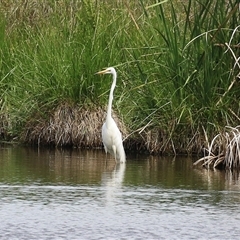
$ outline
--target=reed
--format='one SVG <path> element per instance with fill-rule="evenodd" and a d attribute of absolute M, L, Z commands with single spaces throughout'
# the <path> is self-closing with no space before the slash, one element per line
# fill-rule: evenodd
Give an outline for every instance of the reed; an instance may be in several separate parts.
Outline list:
<path fill-rule="evenodd" d="M 25 130 L 21 137 L 22 141 L 31 144 L 37 145 L 64 146 L 74 146 L 80 148 L 82 147 L 87 148 L 98 148 L 102 145 L 101 134 L 101 128 L 102 124 L 105 120 L 105 110 L 99 107 L 98 109 L 84 106 L 77 106 L 69 103 L 65 103 L 51 110 L 47 119 L 40 115 L 36 117 L 32 117 L 25 127 Z M 114 112 L 113 116 L 116 122 L 124 136 L 126 136 L 127 132 L 126 128 L 118 117 Z"/>
<path fill-rule="evenodd" d="M 18 137 L 33 116 L 42 116 L 49 119 L 50 109 L 54 109 L 66 102 L 74 103 L 81 106 L 91 104 L 98 112 L 99 105 L 105 105 L 108 98 L 108 89 L 112 80 L 104 81 L 93 74 L 104 66 L 115 65 L 119 62 L 117 45 L 121 36 L 121 29 L 125 23 L 121 24 L 125 13 L 119 11 L 120 3 L 118 4 L 118 8 L 109 14 L 107 9 L 90 1 L 73 1 L 63 0 L 58 2 L 52 1 L 33 1 L 3 2 L 1 7 L 4 11 L 6 21 L 2 21 L 2 28 L 7 29 L 1 32 L 3 36 L 3 47 L 1 50 L 1 91 L 2 107 L 1 116 L 9 115 L 9 128 L 6 129 L 7 134 L 13 137 Z M 113 29 L 120 33 L 113 36 L 105 33 L 112 32 Z M 121 14 L 115 16 L 117 10 Z M 121 81 L 117 84 L 121 87 Z"/>
<path fill-rule="evenodd" d="M 153 0 L 128 2 L 124 1 L 107 2 L 97 1 L 44 0 L 40 1 L 30 0 L 28 1 L 1 1 L 0 32 L 0 92 L 1 100 L 0 104 L 1 134 L 2 139 L 12 138 L 30 143 L 43 144 L 82 146 L 101 146 L 99 135 L 111 83 L 111 79 L 93 76 L 95 72 L 107 66 L 115 66 L 118 71 L 117 87 L 114 93 L 114 109 L 117 117 L 122 124 L 125 135 L 125 147 L 133 149 L 147 151 L 154 154 L 203 153 L 217 134 L 223 131 L 225 126 L 237 126 L 239 122 L 239 68 L 238 61 L 239 49 L 238 40 L 239 4 L 237 0 L 190 1 L 164 1 L 157 3 Z M 97 123 L 87 120 L 90 115 Z M 97 134 L 95 139 L 94 130 Z"/>
<path fill-rule="evenodd" d="M 220 133 L 215 136 L 206 150 L 206 152 L 205 156 L 196 161 L 194 164 L 195 165 L 201 164 L 203 167 L 210 168 L 224 168 L 228 169 L 239 168 L 240 164 L 240 126 L 234 127 L 236 128 L 230 127 L 228 126 L 224 132 Z"/>
<path fill-rule="evenodd" d="M 239 32 L 236 23 L 238 18 L 238 4 L 235 0 L 230 2 L 220 1 L 194 1 L 182 2 L 173 1 L 146 6 L 145 11 L 151 34 L 151 38 L 144 34 L 144 39 L 152 39 L 145 44 L 154 43 L 147 49 L 154 52 L 147 54 L 147 60 L 142 60 L 144 54 L 139 54 L 139 58 L 134 58 L 141 74 L 142 84 L 138 87 L 139 94 L 137 98 L 142 102 L 134 105 L 139 107 L 137 111 L 143 113 L 139 125 L 143 125 L 140 129 L 144 139 L 148 139 L 146 144 L 149 150 L 153 152 L 196 153 L 201 153 L 203 148 L 206 144 L 205 131 L 209 139 L 213 138 L 216 132 L 220 131 L 227 125 L 235 126 L 239 120 L 239 112 L 237 80 L 238 71 L 235 61 L 225 43 L 234 47 L 233 52 L 238 53 L 238 46 L 236 34 Z"/>

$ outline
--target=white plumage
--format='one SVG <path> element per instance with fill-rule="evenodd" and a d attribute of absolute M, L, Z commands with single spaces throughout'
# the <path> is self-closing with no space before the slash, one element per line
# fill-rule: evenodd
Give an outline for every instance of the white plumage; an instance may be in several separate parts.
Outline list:
<path fill-rule="evenodd" d="M 113 93 L 116 85 L 117 74 L 115 69 L 112 67 L 110 67 L 102 71 L 96 73 L 99 74 L 112 74 L 113 78 L 113 80 L 112 85 L 110 90 L 108 107 L 106 120 L 102 127 L 102 139 L 105 151 L 107 154 L 107 152 L 114 156 L 116 161 L 125 162 L 126 162 L 126 158 L 124 149 L 122 141 L 122 135 L 117 126 L 115 121 L 114 120 L 111 115 L 113 97 Z"/>

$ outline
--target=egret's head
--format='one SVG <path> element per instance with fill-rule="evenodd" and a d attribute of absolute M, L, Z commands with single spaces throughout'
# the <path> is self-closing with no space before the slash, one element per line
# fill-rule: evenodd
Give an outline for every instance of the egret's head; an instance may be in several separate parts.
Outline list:
<path fill-rule="evenodd" d="M 113 67 L 109 67 L 105 69 L 96 73 L 97 74 L 116 74 L 116 72 L 114 68 Z"/>

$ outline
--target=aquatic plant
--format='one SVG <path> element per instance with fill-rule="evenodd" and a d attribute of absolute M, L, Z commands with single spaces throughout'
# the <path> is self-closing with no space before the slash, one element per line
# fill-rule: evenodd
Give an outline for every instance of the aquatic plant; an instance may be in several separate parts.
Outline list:
<path fill-rule="evenodd" d="M 240 126 L 235 127 L 235 128 L 227 126 L 225 131 L 220 133 L 215 136 L 206 150 L 205 150 L 207 154 L 203 157 L 196 161 L 194 165 L 202 164 L 201 165 L 207 168 L 228 168 L 226 169 L 239 168 L 240 166 Z"/>
<path fill-rule="evenodd" d="M 66 146 L 73 146 L 81 148 L 98 148 L 102 146 L 101 131 L 100 131 L 102 123 L 105 119 L 105 110 L 99 107 L 98 109 L 85 106 L 79 106 L 67 103 L 58 106 L 50 111 L 47 119 L 44 115 L 38 114 L 40 115 L 30 118 L 30 119 L 25 127 L 25 131 L 22 133 L 21 138 L 22 141 L 30 144 L 38 145 L 42 145 L 59 146 L 59 147 Z M 124 136 L 126 136 L 127 132 L 126 128 L 116 114 L 113 111 L 113 116 L 119 127 Z"/>
<path fill-rule="evenodd" d="M 104 67 L 115 66 L 120 74 L 115 96 L 114 107 L 116 117 L 122 124 L 125 134 L 124 147 L 150 152 L 154 154 L 203 153 L 217 134 L 224 131 L 225 126 L 239 126 L 239 70 L 238 63 L 239 47 L 238 42 L 239 28 L 237 24 L 240 20 L 238 0 L 190 1 L 162 1 L 157 3 L 153 0 L 143 1 L 96 1 L 45 0 L 41 1 L 30 0 L 28 1 L 1 1 L 0 32 L 0 127 L 1 139 L 12 139 L 37 144 L 51 144 L 59 146 L 72 146 L 101 147 L 101 140 L 99 136 L 104 113 L 104 107 L 107 103 L 110 79 L 97 79 L 93 74 Z M 87 116 L 88 114 L 98 123 L 93 123 Z"/>
<path fill-rule="evenodd" d="M 228 50 L 227 43 L 232 46 L 234 51 L 238 53 L 238 38 L 239 30 L 236 24 L 239 18 L 238 11 L 238 3 L 234 1 L 194 1 L 182 2 L 172 1 L 167 4 L 162 2 L 144 7 L 149 31 L 144 30 L 144 37 L 148 52 L 144 56 L 140 48 L 132 50 L 132 55 L 139 70 L 141 82 L 137 88 L 138 96 L 134 102 L 136 112 L 140 112 L 142 117 L 133 119 L 140 130 L 142 138 L 146 140 L 145 143 L 150 152 L 197 153 L 201 154 L 206 143 L 205 132 L 207 133 L 208 139 L 212 139 L 216 133 L 220 131 L 227 125 L 235 126 L 239 121 L 239 91 L 237 83 L 238 70 L 235 66 L 236 62 Z M 151 37 L 147 34 L 151 31 Z"/>

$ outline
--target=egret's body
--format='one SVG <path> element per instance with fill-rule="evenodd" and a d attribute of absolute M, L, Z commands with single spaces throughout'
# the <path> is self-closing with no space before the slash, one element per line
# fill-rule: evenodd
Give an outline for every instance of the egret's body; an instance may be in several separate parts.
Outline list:
<path fill-rule="evenodd" d="M 124 149 L 122 141 L 122 135 L 118 128 L 116 123 L 112 117 L 111 112 L 112 108 L 113 94 L 116 84 L 117 75 L 115 69 L 112 67 L 110 67 L 106 69 L 97 73 L 98 74 L 112 74 L 113 76 L 113 80 L 109 96 L 109 100 L 106 120 L 102 127 L 102 139 L 104 147 L 106 153 L 108 152 L 112 155 L 114 156 L 116 161 L 125 162 L 126 158 Z"/>

